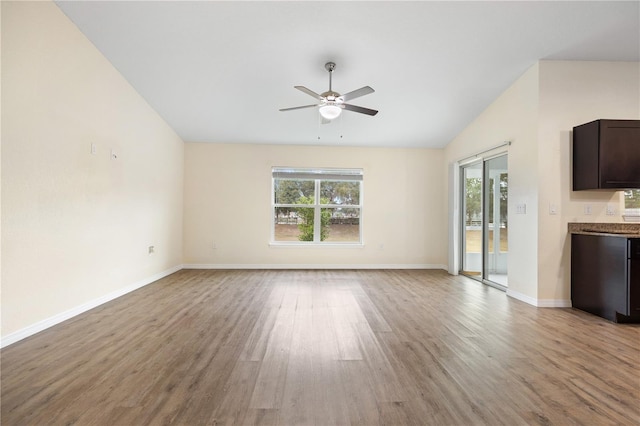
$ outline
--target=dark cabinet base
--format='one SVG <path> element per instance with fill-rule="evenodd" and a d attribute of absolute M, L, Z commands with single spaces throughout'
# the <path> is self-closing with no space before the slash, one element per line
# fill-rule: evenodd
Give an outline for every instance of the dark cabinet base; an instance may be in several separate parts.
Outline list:
<path fill-rule="evenodd" d="M 637 316 L 628 316 L 616 313 L 616 319 L 613 321 L 617 323 L 628 324 L 640 324 L 640 316 L 636 315 Z"/>
<path fill-rule="evenodd" d="M 638 306 L 639 277 L 637 273 L 637 262 L 630 258 L 630 239 L 611 236 L 603 236 L 572 234 L 571 268 L 571 298 L 573 307 L 602 317 L 615 322 L 640 322 L 640 306 Z"/>

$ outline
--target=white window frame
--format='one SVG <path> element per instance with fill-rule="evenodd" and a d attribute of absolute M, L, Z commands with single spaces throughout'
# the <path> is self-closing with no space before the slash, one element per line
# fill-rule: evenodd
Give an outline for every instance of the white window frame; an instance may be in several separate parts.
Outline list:
<path fill-rule="evenodd" d="M 270 245 L 279 246 L 340 246 L 363 247 L 363 203 L 364 181 L 363 169 L 355 168 L 305 168 L 283 167 L 272 167 L 271 204 L 271 236 Z M 276 208 L 283 207 L 299 208 L 303 206 L 314 209 L 314 241 L 275 241 Z M 322 208 L 348 208 L 359 209 L 359 240 L 343 242 L 331 241 L 320 241 L 321 229 L 321 212 Z M 314 180 L 314 203 L 308 205 L 276 203 L 275 196 L 275 179 L 306 180 Z M 326 180 L 343 181 L 360 181 L 359 204 L 321 204 L 321 182 Z"/>

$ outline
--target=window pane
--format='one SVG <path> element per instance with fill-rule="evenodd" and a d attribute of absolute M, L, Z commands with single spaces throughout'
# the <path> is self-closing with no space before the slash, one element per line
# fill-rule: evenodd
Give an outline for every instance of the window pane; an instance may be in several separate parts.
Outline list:
<path fill-rule="evenodd" d="M 630 216 L 640 216 L 640 190 L 624 190 L 625 206 L 625 215 Z"/>
<path fill-rule="evenodd" d="M 489 216 L 489 224 L 488 239 L 489 237 L 488 249 L 489 253 L 494 253 L 494 230 L 499 227 L 499 232 L 495 232 L 500 236 L 499 251 L 503 253 L 508 252 L 508 234 L 507 221 L 508 207 L 507 203 L 508 199 L 508 173 L 503 173 L 499 175 L 498 187 L 500 192 L 498 201 L 500 210 L 499 213 L 494 215 L 494 204 L 496 200 L 494 199 L 495 177 L 489 179 L 489 195 L 487 201 Z"/>
<path fill-rule="evenodd" d="M 323 241 L 330 242 L 360 242 L 360 209 L 356 208 L 322 208 L 322 215 Z"/>
<path fill-rule="evenodd" d="M 360 205 L 360 181 L 337 181 L 327 180 L 325 181 L 321 181 L 321 188 L 320 190 L 321 204 Z"/>
<path fill-rule="evenodd" d="M 307 242 L 311 244 L 325 242 L 361 243 L 360 230 L 362 169 L 302 169 L 279 167 L 272 167 L 273 189 L 273 242 Z"/>
<path fill-rule="evenodd" d="M 275 207 L 275 214 L 274 241 L 313 241 L 314 215 L 314 208 L 295 208 Z"/>
<path fill-rule="evenodd" d="M 314 204 L 314 189 L 315 185 L 313 180 L 300 180 L 278 179 L 274 179 L 274 198 L 275 204 Z"/>

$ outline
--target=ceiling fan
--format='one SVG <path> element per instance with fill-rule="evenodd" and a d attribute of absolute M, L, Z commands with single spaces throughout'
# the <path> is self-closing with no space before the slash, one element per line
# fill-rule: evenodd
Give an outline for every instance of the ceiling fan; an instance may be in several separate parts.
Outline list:
<path fill-rule="evenodd" d="M 330 121 L 338 117 L 341 113 L 343 109 L 372 116 L 376 115 L 379 111 L 345 103 L 346 101 L 375 92 L 369 85 L 342 95 L 332 90 L 332 74 L 336 66 L 335 62 L 327 62 L 324 67 L 329 73 L 329 90 L 319 94 L 303 86 L 293 86 L 297 89 L 317 99 L 320 103 L 296 107 L 286 108 L 280 109 L 280 111 L 287 111 L 308 108 L 319 107 L 319 112 L 324 120 Z"/>

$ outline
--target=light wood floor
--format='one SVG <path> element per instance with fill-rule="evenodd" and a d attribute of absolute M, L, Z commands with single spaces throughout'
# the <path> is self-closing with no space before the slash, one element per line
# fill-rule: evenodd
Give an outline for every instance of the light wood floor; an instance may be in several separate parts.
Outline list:
<path fill-rule="evenodd" d="M 573 309 L 536 309 L 467 278 L 450 276 L 442 271 L 202 271 L 184 270 L 128 295 L 8 347 L 1 351 L 1 425 L 101 425 L 310 424 L 532 425 L 640 425 L 640 327 L 632 325 L 615 324 Z"/>

